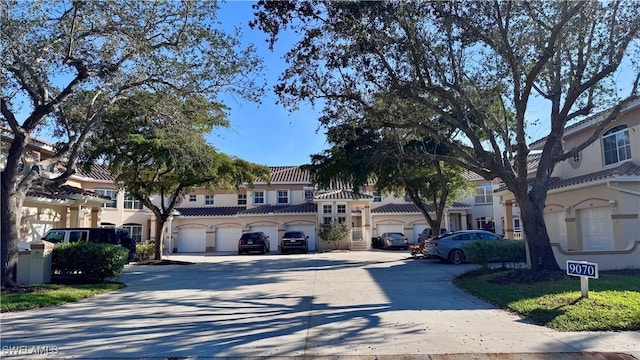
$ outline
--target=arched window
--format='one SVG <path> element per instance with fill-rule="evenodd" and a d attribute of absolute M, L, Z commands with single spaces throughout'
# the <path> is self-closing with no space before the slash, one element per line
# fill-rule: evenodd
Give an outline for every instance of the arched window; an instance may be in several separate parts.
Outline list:
<path fill-rule="evenodd" d="M 626 160 L 631 158 L 631 150 L 630 146 L 629 133 L 627 125 L 621 125 L 613 128 L 604 133 L 602 141 L 603 142 L 604 164 L 607 165 Z"/>

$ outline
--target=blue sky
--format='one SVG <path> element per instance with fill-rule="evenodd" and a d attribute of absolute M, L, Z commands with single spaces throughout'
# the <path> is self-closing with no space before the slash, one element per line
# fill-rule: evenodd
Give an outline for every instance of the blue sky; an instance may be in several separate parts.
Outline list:
<path fill-rule="evenodd" d="M 247 24 L 253 17 L 251 6 L 254 2 L 244 1 L 234 1 L 221 4 L 218 20 L 222 22 L 224 27 L 231 29 L 236 25 L 242 28 L 244 42 L 254 44 L 264 61 L 267 90 L 261 104 L 257 104 L 237 98 L 224 97 L 225 102 L 231 109 L 229 118 L 231 125 L 229 129 L 216 129 L 207 139 L 221 152 L 253 162 L 270 166 L 300 165 L 310 163 L 310 155 L 321 152 L 328 147 L 323 131 L 317 132 L 320 109 L 314 109 L 302 103 L 300 110 L 291 113 L 281 105 L 276 105 L 277 97 L 273 91 L 273 86 L 286 67 L 283 56 L 294 41 L 291 35 L 284 34 L 276 45 L 273 52 L 268 49 L 266 34 L 257 29 L 251 29 Z"/>

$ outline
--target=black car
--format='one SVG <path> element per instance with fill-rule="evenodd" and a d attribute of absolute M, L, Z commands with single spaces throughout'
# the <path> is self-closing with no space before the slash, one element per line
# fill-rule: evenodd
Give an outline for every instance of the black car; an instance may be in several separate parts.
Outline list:
<path fill-rule="evenodd" d="M 292 251 L 302 252 L 306 254 L 308 251 L 308 236 L 304 232 L 300 231 L 286 231 L 283 236 L 280 243 L 280 250 L 282 254 L 286 254 Z"/>
<path fill-rule="evenodd" d="M 262 232 L 251 232 L 242 234 L 238 242 L 238 254 L 249 253 L 247 252 L 256 251 L 262 254 L 270 252 L 270 246 L 269 237 Z"/>
<path fill-rule="evenodd" d="M 117 245 L 121 245 L 129 250 L 129 255 L 128 260 L 133 262 L 136 252 L 136 245 L 134 241 L 126 230 L 118 228 L 55 228 L 49 230 L 42 239 L 49 242 L 54 243 L 92 242 L 97 243 L 104 243 Z"/>

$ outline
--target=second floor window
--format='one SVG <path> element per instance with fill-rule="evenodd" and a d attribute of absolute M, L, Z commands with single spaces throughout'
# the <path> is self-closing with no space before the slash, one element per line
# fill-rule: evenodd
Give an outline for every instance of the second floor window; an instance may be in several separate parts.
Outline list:
<path fill-rule="evenodd" d="M 286 190 L 278 190 L 277 193 L 277 203 L 280 204 L 288 204 L 289 202 L 289 192 Z"/>
<path fill-rule="evenodd" d="M 205 206 L 213 206 L 214 204 L 214 195 L 205 195 Z"/>
<path fill-rule="evenodd" d="M 104 208 L 117 208 L 117 195 L 118 191 L 114 189 L 105 188 L 99 189 L 94 189 L 94 191 L 97 195 L 109 197 L 112 201 L 108 203 L 105 203 L 101 206 Z"/>
<path fill-rule="evenodd" d="M 127 193 L 126 195 L 125 193 L 124 204 L 124 208 L 127 209 L 143 209 L 142 203 L 138 200 L 134 199 L 132 196 Z"/>
<path fill-rule="evenodd" d="M 346 213 L 346 205 L 337 205 L 337 213 L 343 214 Z"/>
<path fill-rule="evenodd" d="M 373 202 L 381 202 L 382 200 L 382 195 L 378 192 L 374 192 L 373 194 L 374 198 Z"/>
<path fill-rule="evenodd" d="M 492 188 L 491 184 L 487 183 L 476 188 L 475 203 L 478 204 L 489 204 L 493 203 Z"/>
<path fill-rule="evenodd" d="M 328 214 L 332 213 L 332 205 L 323 205 L 323 213 Z"/>
<path fill-rule="evenodd" d="M 312 189 L 305 189 L 304 192 L 305 200 L 308 201 L 313 200 L 314 194 L 314 190 Z"/>
<path fill-rule="evenodd" d="M 240 205 L 246 205 L 247 203 L 247 195 L 245 194 L 238 194 L 237 197 L 237 204 Z"/>
<path fill-rule="evenodd" d="M 253 194 L 253 203 L 256 204 L 265 204 L 265 196 L 264 191 L 254 191 Z"/>
<path fill-rule="evenodd" d="M 189 202 L 196 202 L 197 198 L 196 195 L 189 195 Z"/>
<path fill-rule="evenodd" d="M 623 161 L 631 158 L 631 150 L 628 129 L 626 125 L 621 125 L 613 128 L 604 133 L 603 140 L 604 164 L 607 165 Z"/>

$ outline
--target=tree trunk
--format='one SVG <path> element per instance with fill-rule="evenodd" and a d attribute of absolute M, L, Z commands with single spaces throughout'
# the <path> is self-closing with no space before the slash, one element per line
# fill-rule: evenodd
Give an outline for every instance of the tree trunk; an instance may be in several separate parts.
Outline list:
<path fill-rule="evenodd" d="M 160 217 L 156 216 L 156 226 L 155 249 L 155 260 L 161 260 L 162 256 L 162 245 L 164 226 L 166 222 L 163 217 Z"/>
<path fill-rule="evenodd" d="M 2 288 L 10 288 L 15 286 L 18 256 L 18 243 L 20 235 L 19 232 L 22 215 L 22 206 L 25 198 L 16 192 L 12 193 L 6 190 L 8 186 L 3 175 L 2 184 L 2 188 L 0 197 L 1 224 L 0 232 L 1 236 L 1 244 L 0 248 L 2 265 L 1 269 L 2 283 Z"/>
<path fill-rule="evenodd" d="M 544 215 L 543 211 L 545 204 L 546 197 L 533 192 L 522 194 L 523 199 L 516 198 L 520 208 L 520 214 L 529 251 L 531 263 L 531 270 L 535 271 L 550 270 L 560 270 L 551 246 L 544 219 Z"/>

